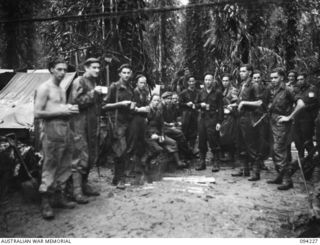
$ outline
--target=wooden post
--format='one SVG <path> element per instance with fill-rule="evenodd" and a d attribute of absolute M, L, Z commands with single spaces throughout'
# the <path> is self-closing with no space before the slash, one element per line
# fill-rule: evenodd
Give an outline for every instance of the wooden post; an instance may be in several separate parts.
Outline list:
<path fill-rule="evenodd" d="M 102 19 L 102 39 L 105 40 L 105 20 L 103 16 Z M 102 13 L 106 12 L 105 11 L 104 0 L 101 0 L 102 9 Z"/>
<path fill-rule="evenodd" d="M 110 64 L 112 60 L 112 58 L 105 57 L 106 67 L 106 85 L 109 89 L 110 83 Z"/>
<path fill-rule="evenodd" d="M 78 50 L 76 50 L 75 53 L 75 60 L 76 70 L 76 74 L 79 75 L 78 73 L 79 71 L 78 66 L 79 68 L 78 57 Z"/>
<path fill-rule="evenodd" d="M 113 5 L 113 0 L 110 0 L 110 13 L 114 12 L 113 11 L 114 3 Z M 109 19 L 110 25 L 110 31 L 114 30 L 113 29 L 112 26 L 113 28 L 113 18 L 111 18 Z"/>
<path fill-rule="evenodd" d="M 107 84 L 106 84 L 109 89 L 110 83 L 110 76 L 109 63 L 107 63 L 106 68 L 106 74 Z"/>
<path fill-rule="evenodd" d="M 166 80 L 166 70 L 165 65 L 166 55 L 165 51 L 166 31 L 166 14 L 167 13 L 164 12 L 160 13 L 160 38 L 159 36 L 160 48 L 159 57 L 160 61 L 160 65 L 159 69 L 160 75 L 161 84 L 162 84 L 166 86 L 168 85 L 163 83 L 167 82 Z M 163 0 L 161 2 L 161 8 L 165 7 L 167 1 Z"/>

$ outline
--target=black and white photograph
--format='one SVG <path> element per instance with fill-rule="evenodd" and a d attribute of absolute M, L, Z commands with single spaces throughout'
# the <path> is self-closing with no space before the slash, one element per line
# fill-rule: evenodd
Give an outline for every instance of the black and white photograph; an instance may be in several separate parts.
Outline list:
<path fill-rule="evenodd" d="M 233 242 L 250 240 L 268 242 L 268 238 L 289 238 L 294 244 L 319 243 L 320 231 L 320 0 L 0 0 L 0 241 L 7 244 L 38 243 L 72 244 L 76 238 L 93 243 L 95 238 L 160 238 L 160 242 L 167 242 L 162 238 L 211 238 L 205 242 L 221 243 L 220 238 L 236 238 Z"/>

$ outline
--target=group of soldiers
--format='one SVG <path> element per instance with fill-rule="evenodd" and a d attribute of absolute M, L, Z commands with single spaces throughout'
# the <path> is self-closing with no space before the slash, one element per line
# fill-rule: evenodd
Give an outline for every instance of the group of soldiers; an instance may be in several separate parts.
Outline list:
<path fill-rule="evenodd" d="M 316 121 L 319 105 L 317 89 L 306 81 L 306 74 L 290 71 L 287 80 L 285 73 L 280 67 L 270 72 L 270 82 L 263 81 L 261 72 L 253 69 L 252 65 L 244 64 L 239 69 L 239 82 L 229 74 L 224 74 L 220 83 L 211 72 L 204 73 L 203 86 L 198 85 L 195 77 L 188 71 L 171 91 L 150 94 L 146 75 L 140 74 L 133 78 L 133 71 L 129 64 L 122 64 L 118 70 L 119 80 L 112 83 L 105 95 L 102 87 L 97 85 L 101 65 L 99 59 L 89 58 L 84 63 L 85 73 L 74 80 L 68 98 L 60 86 L 67 70 L 67 65 L 63 59 L 56 58 L 49 62 L 50 79 L 38 88 L 35 95 L 35 118 L 41 119 L 42 165 L 42 178 L 39 190 L 42 198 L 41 209 L 43 218 L 50 219 L 54 218 L 53 207 L 64 208 L 74 208 L 76 204 L 85 204 L 89 202 L 88 196 L 98 196 L 99 192 L 88 183 L 88 177 L 91 169 L 98 162 L 99 144 L 99 119 L 101 115 L 107 116 L 109 124 L 109 132 L 106 136 L 110 139 L 114 160 L 114 174 L 112 182 L 118 189 L 125 189 L 127 177 L 131 175 L 138 183 L 142 181 L 151 160 L 163 152 L 167 152 L 171 157 L 175 166 L 180 169 L 189 167 L 190 162 L 199 156 L 200 160 L 196 170 L 201 171 L 205 169 L 208 149 L 212 154 L 211 163 L 213 172 L 219 172 L 221 158 L 228 153 L 231 162 L 240 161 L 242 165 L 239 172 L 231 175 L 235 177 L 249 177 L 249 181 L 260 181 L 260 171 L 271 152 L 277 174 L 273 180 L 268 180 L 269 184 L 278 184 L 278 190 L 287 190 L 293 187 L 292 176 L 296 167 L 291 162 L 291 142 L 294 141 L 301 160 L 305 159 L 305 150 L 312 156 L 318 149 L 312 144 L 316 125 L 320 124 L 320 116 Z M 65 197 L 66 185 L 72 185 L 72 201 Z M 317 165 L 314 169 L 314 182 L 319 183 L 320 173 Z M 223 141 L 225 134 L 231 136 L 227 143 Z M 230 122 L 232 126 L 226 129 Z"/>
<path fill-rule="evenodd" d="M 214 78 L 209 73 L 204 76 L 204 88 L 195 93 L 192 87 L 195 78 L 189 74 L 187 80 L 184 76 L 173 87 L 181 91 L 180 96 L 181 106 L 189 106 L 188 110 L 183 110 L 183 115 L 182 125 L 186 124 L 191 121 L 185 118 L 193 114 L 195 119 L 198 112 L 195 108 L 204 108 L 209 109 L 200 111 L 200 118 L 198 127 L 200 159 L 200 166 L 195 170 L 202 170 L 206 168 L 207 141 L 213 154 L 212 160 L 213 172 L 219 169 L 219 158 L 226 150 L 229 154 L 231 162 L 237 161 L 241 163 L 240 171 L 231 175 L 235 177 L 249 177 L 249 181 L 260 181 L 260 171 L 265 168 L 264 161 L 271 156 L 277 173 L 274 179 L 266 181 L 270 184 L 278 184 L 277 190 L 288 190 L 293 188 L 292 175 L 300 168 L 305 181 L 307 174 L 312 183 L 313 190 L 312 205 L 319 215 L 320 185 L 320 163 L 319 159 L 320 133 L 319 92 L 318 88 L 309 82 L 306 73 L 290 70 L 287 76 L 283 68 L 276 68 L 269 73 L 270 81 L 263 81 L 263 75 L 261 71 L 253 69 L 251 65 L 245 64 L 240 66 L 239 73 L 239 82 L 229 74 L 223 74 L 221 83 L 215 80 L 212 91 L 208 80 Z M 292 161 L 291 146 L 293 141 L 298 152 L 298 160 Z M 188 85 L 186 90 L 183 81 L 187 81 Z M 194 120 L 194 129 L 196 124 L 196 120 Z"/>

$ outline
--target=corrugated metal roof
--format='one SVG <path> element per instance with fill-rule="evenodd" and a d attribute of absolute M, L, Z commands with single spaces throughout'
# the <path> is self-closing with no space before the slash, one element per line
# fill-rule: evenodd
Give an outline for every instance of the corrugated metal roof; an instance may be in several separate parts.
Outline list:
<path fill-rule="evenodd" d="M 50 74 L 42 73 L 17 73 L 10 81 L 0 92 L 0 128 L 30 128 L 33 124 L 33 110 L 34 92 L 42 83 L 46 81 L 50 78 Z M 74 78 L 77 73 L 67 73 L 60 86 L 65 89 L 69 87 Z"/>

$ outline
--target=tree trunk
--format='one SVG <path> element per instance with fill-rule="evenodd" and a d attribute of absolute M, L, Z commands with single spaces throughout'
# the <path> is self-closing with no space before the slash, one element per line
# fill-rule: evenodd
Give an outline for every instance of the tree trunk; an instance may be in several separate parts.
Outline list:
<path fill-rule="evenodd" d="M 298 7 L 296 1 L 285 1 L 283 6 L 285 14 L 287 18 L 287 28 L 284 42 L 285 44 L 285 52 L 286 68 L 287 70 L 294 69 L 295 67 L 295 62 L 294 60 L 296 56 L 296 49 L 298 42 L 297 43 L 298 32 L 297 27 L 298 11 Z"/>
<path fill-rule="evenodd" d="M 159 57 L 160 67 L 159 65 L 160 78 L 161 84 L 165 84 L 167 81 L 166 74 L 165 59 L 166 61 L 165 52 L 165 48 L 166 42 L 165 44 L 166 38 L 166 13 L 164 12 L 163 11 L 160 15 L 160 32 L 159 53 Z M 161 7 L 163 7 L 166 5 L 166 1 L 162 0 L 161 3 Z"/>

